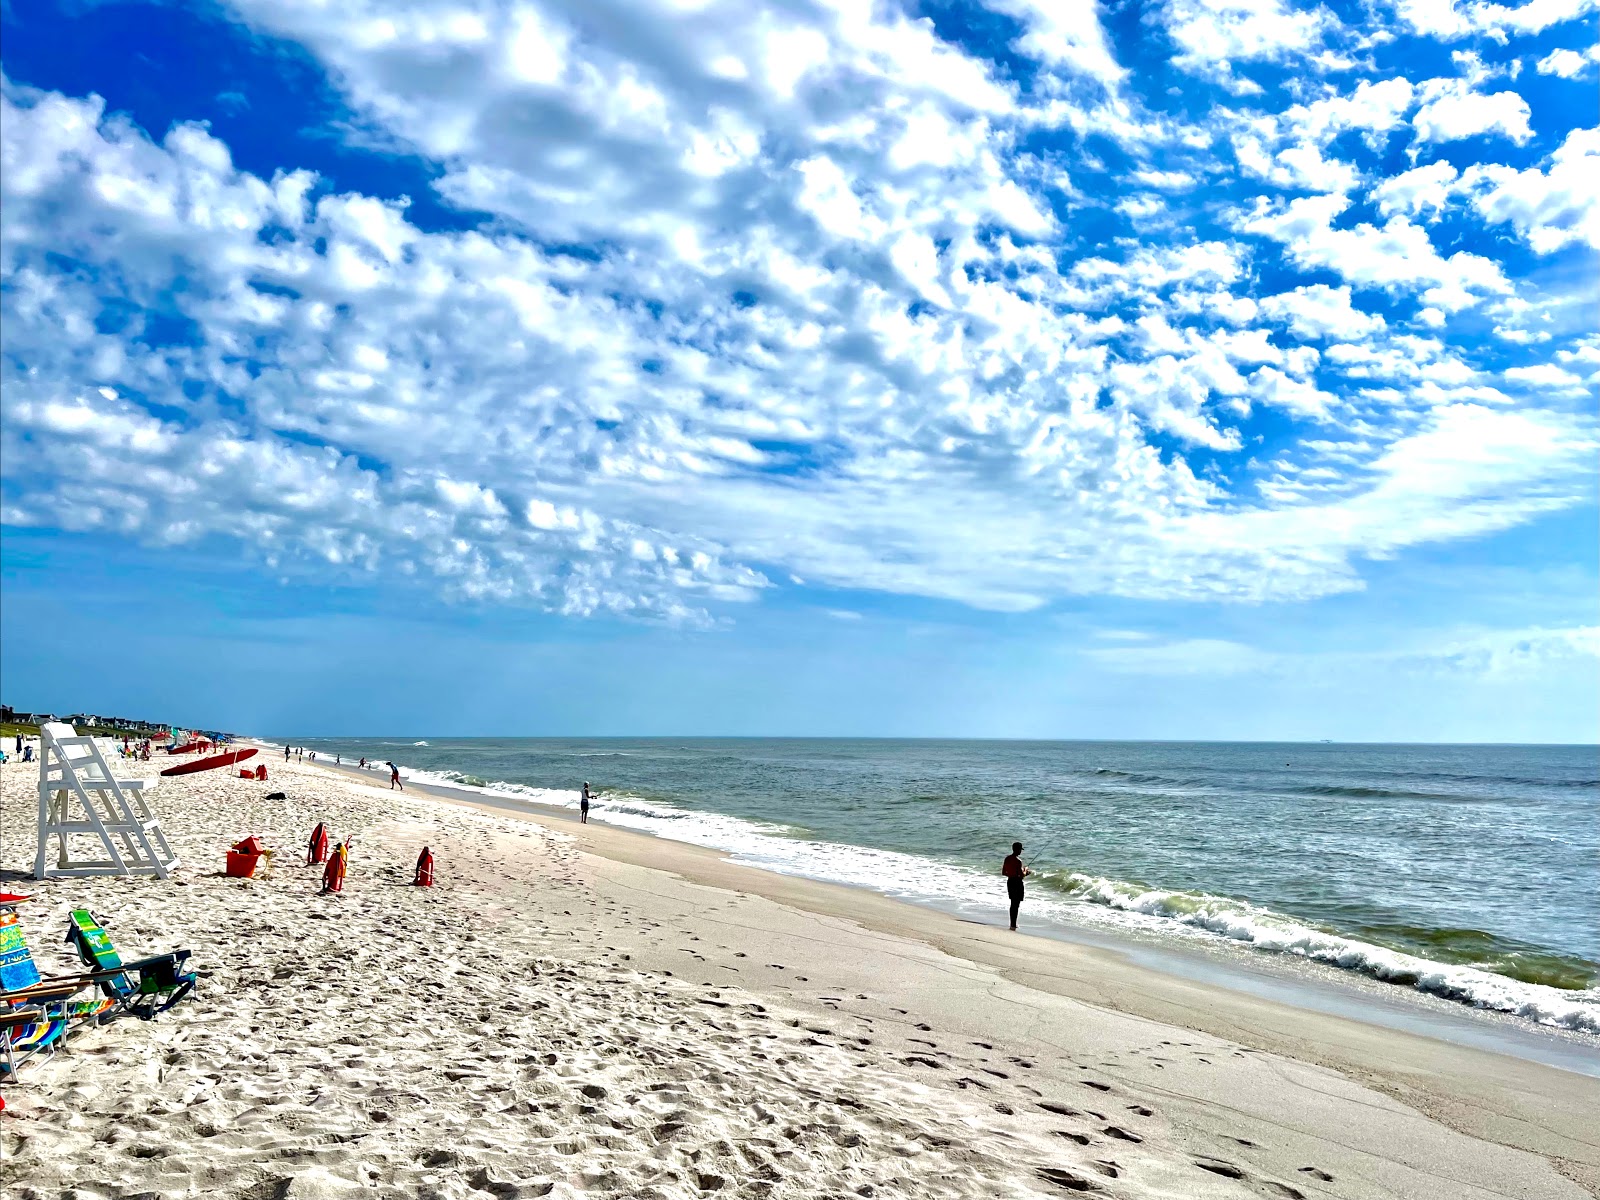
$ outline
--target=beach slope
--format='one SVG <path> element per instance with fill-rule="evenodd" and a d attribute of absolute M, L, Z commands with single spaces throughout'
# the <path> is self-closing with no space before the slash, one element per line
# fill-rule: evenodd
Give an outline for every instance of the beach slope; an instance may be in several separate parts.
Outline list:
<path fill-rule="evenodd" d="M 164 782 L 154 805 L 185 863 L 178 879 L 31 881 L 35 774 L 12 765 L 0 770 L 0 864 L 7 887 L 35 895 L 20 911 L 44 972 L 72 967 L 61 938 L 68 909 L 87 905 L 103 916 L 126 956 L 187 946 L 202 977 L 200 995 L 150 1023 L 126 1020 L 83 1033 L 6 1088 L 0 1190 L 7 1196 L 347 1196 L 866 1197 L 1126 1196 L 1577 1197 L 1594 1194 L 1600 1158 L 1587 1118 L 1600 1107 L 1600 1083 L 1580 1075 L 1299 1010 L 1138 968 L 1105 952 L 1010 935 L 859 892 L 737 868 L 704 851 L 551 816 L 519 816 L 389 791 L 319 768 L 269 759 L 270 784 L 204 774 Z M 303 843 L 319 820 L 354 844 L 344 892 L 319 896 L 320 869 L 303 865 Z M 281 849 L 264 879 L 222 877 L 226 846 L 250 833 Z M 411 887 L 411 863 L 424 843 L 438 856 L 436 887 Z"/>

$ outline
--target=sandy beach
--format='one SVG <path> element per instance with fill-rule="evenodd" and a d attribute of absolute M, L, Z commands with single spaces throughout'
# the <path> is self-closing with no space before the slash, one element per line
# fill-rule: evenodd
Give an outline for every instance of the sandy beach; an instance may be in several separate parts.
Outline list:
<path fill-rule="evenodd" d="M 6 1197 L 338 1197 L 362 1194 L 455 1197 L 1025 1197 L 1085 1193 L 1129 1197 L 1583 1197 L 1600 1189 L 1600 1081 L 1584 1075 L 1289 1006 L 1143 968 L 1112 952 L 1009 933 L 854 890 L 732 866 L 713 853 L 595 824 L 445 802 L 268 755 L 268 784 L 209 773 L 162 782 L 153 804 L 184 863 L 175 879 L 31 881 L 37 774 L 28 764 L 0 768 L 0 882 L 36 897 L 19 910 L 44 973 L 74 969 L 62 937 L 69 908 L 94 908 L 128 956 L 186 946 L 201 976 L 200 995 L 150 1023 L 127 1020 L 77 1034 L 62 1053 L 32 1062 L 5 1092 L 0 1190 Z M 303 866 L 305 841 L 318 820 L 354 847 L 344 893 L 319 896 L 321 869 Z M 226 846 L 250 833 L 279 850 L 267 876 L 242 882 L 221 875 Z M 409 887 L 412 861 L 424 843 L 438 856 L 435 888 Z"/>

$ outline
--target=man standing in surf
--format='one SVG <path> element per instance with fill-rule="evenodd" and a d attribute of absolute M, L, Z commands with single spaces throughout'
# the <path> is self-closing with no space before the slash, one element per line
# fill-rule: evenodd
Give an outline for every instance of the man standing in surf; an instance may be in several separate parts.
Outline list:
<path fill-rule="evenodd" d="M 387 762 L 391 769 L 391 790 L 399 789 L 404 790 L 399 768 L 391 761 Z"/>
<path fill-rule="evenodd" d="M 1023 844 L 1015 841 L 1012 847 L 1012 853 L 1003 860 L 1002 875 L 1006 878 L 1009 899 L 1010 931 L 1016 931 L 1019 910 L 1024 898 L 1025 890 L 1023 881 L 1031 872 L 1020 860 Z"/>

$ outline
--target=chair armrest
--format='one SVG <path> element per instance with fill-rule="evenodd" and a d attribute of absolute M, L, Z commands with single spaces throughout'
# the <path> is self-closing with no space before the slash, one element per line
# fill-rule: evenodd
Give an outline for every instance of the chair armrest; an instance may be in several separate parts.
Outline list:
<path fill-rule="evenodd" d="M 0 1003 L 11 1004 L 35 1000 L 64 998 L 93 985 L 106 973 L 98 973 L 93 975 L 45 980 L 24 988 L 0 992 Z"/>

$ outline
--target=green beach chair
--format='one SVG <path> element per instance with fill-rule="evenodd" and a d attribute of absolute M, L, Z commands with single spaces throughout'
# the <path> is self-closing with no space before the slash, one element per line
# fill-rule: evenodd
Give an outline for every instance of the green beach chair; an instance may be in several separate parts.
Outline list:
<path fill-rule="evenodd" d="M 124 963 L 111 938 L 94 915 L 87 910 L 72 910 L 66 941 L 75 946 L 84 964 L 95 972 L 95 980 L 114 1006 L 111 1016 L 130 1015 L 149 1020 L 171 1008 L 196 988 L 197 975 L 182 968 L 191 951 L 179 950 Z"/>
<path fill-rule="evenodd" d="M 93 974 L 45 979 L 38 970 L 13 908 L 0 906 L 0 1077 L 15 1078 L 18 1068 L 36 1054 L 52 1052 L 73 1029 L 84 1024 L 95 1024 L 115 1005 L 113 1000 L 98 998 L 82 999 L 84 992 L 91 992 L 98 980 Z"/>

